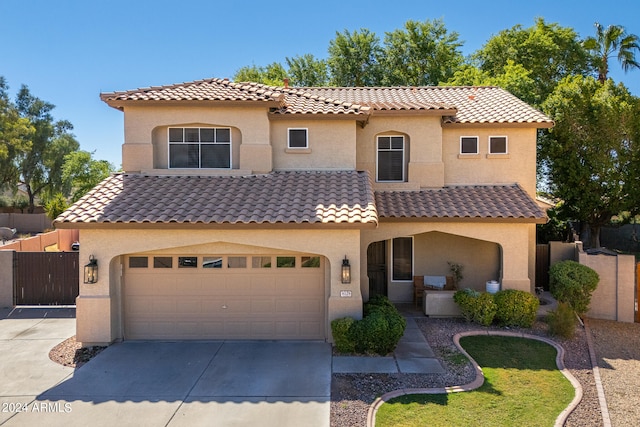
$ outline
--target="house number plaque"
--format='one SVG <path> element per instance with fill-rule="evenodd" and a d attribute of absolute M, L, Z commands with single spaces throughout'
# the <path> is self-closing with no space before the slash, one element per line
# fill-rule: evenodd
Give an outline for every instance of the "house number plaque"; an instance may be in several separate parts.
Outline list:
<path fill-rule="evenodd" d="M 352 291 L 348 290 L 344 290 L 340 291 L 340 296 L 344 298 L 350 298 L 352 295 Z"/>

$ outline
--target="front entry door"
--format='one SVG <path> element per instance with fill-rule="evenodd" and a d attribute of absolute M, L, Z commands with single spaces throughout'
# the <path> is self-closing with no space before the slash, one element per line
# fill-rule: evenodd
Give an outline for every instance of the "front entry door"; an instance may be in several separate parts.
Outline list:
<path fill-rule="evenodd" d="M 386 241 L 378 241 L 370 244 L 367 250 L 367 273 L 369 280 L 369 297 L 376 295 L 380 295 L 387 296 L 387 276 L 386 253 Z"/>

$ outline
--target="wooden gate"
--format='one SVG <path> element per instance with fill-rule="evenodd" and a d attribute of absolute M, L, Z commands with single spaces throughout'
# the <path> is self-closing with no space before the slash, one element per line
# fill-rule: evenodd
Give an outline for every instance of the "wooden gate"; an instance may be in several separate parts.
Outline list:
<path fill-rule="evenodd" d="M 545 290 L 549 290 L 549 267 L 550 262 L 549 253 L 549 244 L 537 244 L 536 247 L 536 268 L 535 277 L 536 287 L 541 287 Z"/>
<path fill-rule="evenodd" d="M 73 305 L 79 293 L 79 252 L 14 252 L 14 305 Z"/>

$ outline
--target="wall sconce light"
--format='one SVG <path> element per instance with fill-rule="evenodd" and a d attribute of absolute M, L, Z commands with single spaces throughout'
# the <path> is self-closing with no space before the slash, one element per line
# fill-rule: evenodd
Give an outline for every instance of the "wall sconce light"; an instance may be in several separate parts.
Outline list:
<path fill-rule="evenodd" d="M 345 258 L 342 262 L 341 276 L 342 282 L 343 284 L 347 284 L 351 283 L 350 265 L 349 262 L 345 254 Z"/>
<path fill-rule="evenodd" d="M 98 266 L 97 261 L 93 255 L 90 255 L 88 264 L 84 266 L 84 284 L 90 284 L 97 283 L 98 279 Z"/>

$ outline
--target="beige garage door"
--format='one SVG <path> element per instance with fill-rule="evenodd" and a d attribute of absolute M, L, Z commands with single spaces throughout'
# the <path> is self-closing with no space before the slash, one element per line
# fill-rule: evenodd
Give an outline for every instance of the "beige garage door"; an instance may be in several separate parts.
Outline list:
<path fill-rule="evenodd" d="M 222 256 L 138 255 L 125 258 L 123 303 L 124 311 L 125 339 L 169 340 L 174 339 L 325 339 L 325 317 L 324 262 L 320 256 Z"/>

